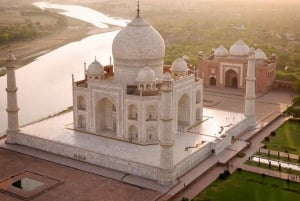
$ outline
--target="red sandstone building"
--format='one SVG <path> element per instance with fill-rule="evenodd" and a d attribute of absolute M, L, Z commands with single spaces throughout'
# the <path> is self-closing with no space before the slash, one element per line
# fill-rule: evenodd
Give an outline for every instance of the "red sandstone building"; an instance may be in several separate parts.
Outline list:
<path fill-rule="evenodd" d="M 229 87 L 236 88 L 245 89 L 246 82 L 245 80 L 247 69 L 247 58 L 250 48 L 243 40 L 239 40 L 230 47 L 229 53 L 225 47 L 221 46 L 214 50 L 209 58 L 204 58 L 202 52 L 199 52 L 199 68 L 198 75 L 203 78 L 204 86 Z M 256 67 L 256 91 L 264 93 L 270 90 L 272 84 L 275 79 L 276 75 L 276 55 L 272 54 L 270 58 L 267 58 L 266 54 L 260 49 L 255 49 Z"/>

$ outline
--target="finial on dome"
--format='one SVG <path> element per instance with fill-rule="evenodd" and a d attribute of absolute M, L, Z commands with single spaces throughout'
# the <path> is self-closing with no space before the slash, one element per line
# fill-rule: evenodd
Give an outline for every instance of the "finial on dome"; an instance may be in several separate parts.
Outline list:
<path fill-rule="evenodd" d="M 139 0 L 137 2 L 137 17 L 140 17 L 140 7 Z"/>
<path fill-rule="evenodd" d="M 97 61 L 96 55 L 95 57 L 95 61 Z"/>

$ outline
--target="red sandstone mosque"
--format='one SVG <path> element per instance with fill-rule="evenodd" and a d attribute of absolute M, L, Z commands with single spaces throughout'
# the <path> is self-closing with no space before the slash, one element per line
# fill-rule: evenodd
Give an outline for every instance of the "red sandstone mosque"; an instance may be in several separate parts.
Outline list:
<path fill-rule="evenodd" d="M 247 55 L 249 55 L 249 46 L 242 40 L 238 40 L 230 47 L 229 51 L 222 45 L 217 48 L 212 50 L 212 54 L 208 58 L 204 58 L 203 52 L 199 52 L 199 69 L 198 73 L 199 77 L 203 76 L 202 77 L 204 85 L 208 86 L 225 87 L 229 87 L 236 88 L 245 89 L 246 83 L 245 79 L 247 70 Z M 276 55 L 272 54 L 269 59 L 264 52 L 260 49 L 255 49 L 255 56 L 256 62 L 255 67 L 256 81 L 255 85 L 256 87 L 256 91 L 264 93 L 270 90 L 272 84 L 275 79 L 276 75 Z"/>

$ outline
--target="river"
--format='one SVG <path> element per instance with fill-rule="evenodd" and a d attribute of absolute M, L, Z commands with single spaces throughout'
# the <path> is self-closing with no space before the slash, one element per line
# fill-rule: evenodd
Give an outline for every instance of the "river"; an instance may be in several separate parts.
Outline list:
<path fill-rule="evenodd" d="M 92 62 L 96 56 L 98 61 L 105 65 L 109 63 L 110 57 L 112 56 L 111 49 L 112 42 L 118 31 L 115 31 L 93 35 L 85 38 L 79 41 L 70 43 L 52 51 L 38 58 L 33 62 L 23 67 L 16 70 L 16 75 L 18 91 L 18 104 L 20 109 L 19 114 L 20 126 L 46 117 L 61 111 L 72 105 L 72 73 L 77 81 L 84 78 L 84 61 L 88 64 Z M 61 14 L 88 22 L 100 28 L 105 29 L 110 25 L 126 26 L 128 20 L 118 19 L 112 18 L 107 16 L 102 13 L 89 8 L 73 5 L 65 5 L 53 4 L 42 2 L 38 2 L 33 4 L 41 9 L 50 8 L 56 8 L 64 11 L 57 11 Z M 7 127 L 6 100 L 6 75 L 0 78 L 0 136 L 3 135 Z"/>

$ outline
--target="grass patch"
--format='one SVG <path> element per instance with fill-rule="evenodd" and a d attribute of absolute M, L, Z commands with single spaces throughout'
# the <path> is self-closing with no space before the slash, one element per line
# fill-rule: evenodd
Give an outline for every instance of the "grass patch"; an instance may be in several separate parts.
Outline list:
<path fill-rule="evenodd" d="M 274 150 L 282 152 L 285 152 L 286 149 L 290 153 L 300 155 L 300 121 L 294 120 L 290 120 L 286 122 L 281 126 L 281 127 L 276 130 L 276 136 L 272 136 L 268 142 L 264 141 L 265 144 L 267 145 L 268 149 Z"/>
<path fill-rule="evenodd" d="M 204 191 L 191 200 L 196 201 L 202 201 L 206 200 L 217 201 L 237 200 L 250 201 L 256 200 L 257 201 L 265 201 L 300 200 L 300 185 L 292 182 L 288 182 L 276 178 L 270 177 L 244 171 L 238 171 L 225 180 L 217 180 Z"/>

